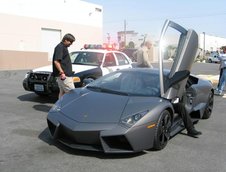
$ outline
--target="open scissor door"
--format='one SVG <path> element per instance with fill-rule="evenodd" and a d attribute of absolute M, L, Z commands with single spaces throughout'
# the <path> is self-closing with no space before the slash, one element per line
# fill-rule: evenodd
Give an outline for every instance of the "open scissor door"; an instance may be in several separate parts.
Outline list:
<path fill-rule="evenodd" d="M 159 44 L 159 57 L 160 79 L 160 83 L 161 97 L 168 99 L 181 98 L 191 69 L 191 67 L 197 54 L 198 46 L 198 35 L 194 30 L 190 29 L 187 30 L 181 26 L 169 20 L 166 20 L 161 33 Z M 168 76 L 163 76 L 164 69 L 169 69 L 170 71 Z"/>

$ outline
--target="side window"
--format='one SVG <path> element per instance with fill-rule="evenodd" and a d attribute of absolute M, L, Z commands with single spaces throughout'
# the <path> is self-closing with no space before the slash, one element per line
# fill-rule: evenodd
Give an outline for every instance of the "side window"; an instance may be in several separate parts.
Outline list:
<path fill-rule="evenodd" d="M 71 53 L 70 54 L 71 62 L 74 63 L 76 58 L 77 58 L 78 54 L 79 53 L 73 52 Z"/>
<path fill-rule="evenodd" d="M 107 53 L 105 59 L 104 64 L 105 68 L 107 66 L 116 66 L 116 62 L 114 57 L 112 53 Z"/>
<path fill-rule="evenodd" d="M 123 54 L 119 53 L 115 53 L 116 57 L 118 61 L 118 64 L 121 65 L 128 65 L 129 63 L 129 61 L 127 59 Z"/>

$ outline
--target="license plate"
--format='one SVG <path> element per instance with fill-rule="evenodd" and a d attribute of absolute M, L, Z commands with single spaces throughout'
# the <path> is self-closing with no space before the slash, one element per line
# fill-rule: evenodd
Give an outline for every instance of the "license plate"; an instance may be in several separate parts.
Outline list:
<path fill-rule="evenodd" d="M 44 86 L 40 84 L 34 84 L 34 90 L 37 91 L 43 92 L 44 90 Z"/>

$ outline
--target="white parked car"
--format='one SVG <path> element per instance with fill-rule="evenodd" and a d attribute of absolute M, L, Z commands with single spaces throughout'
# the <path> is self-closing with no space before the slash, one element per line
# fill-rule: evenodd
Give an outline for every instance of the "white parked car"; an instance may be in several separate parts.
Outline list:
<path fill-rule="evenodd" d="M 212 52 L 214 53 L 209 53 L 211 54 L 207 57 L 207 61 L 210 63 L 220 63 L 220 61 L 218 57 L 219 57 L 219 54 L 216 52 Z"/>
<path fill-rule="evenodd" d="M 84 85 L 84 81 L 89 81 L 94 80 L 98 78 L 111 72 L 127 68 L 132 68 L 132 62 L 130 58 L 124 53 L 119 51 L 114 50 L 98 49 L 84 49 L 77 51 L 71 52 L 70 55 L 72 63 L 72 67 L 74 74 L 74 83 L 75 87 L 81 87 Z M 52 65 L 47 66 L 31 70 L 25 75 L 25 79 L 23 81 L 23 86 L 25 90 L 34 92 L 39 95 L 49 95 L 55 92 L 58 92 L 58 86 L 56 80 L 56 78 L 52 76 Z"/>

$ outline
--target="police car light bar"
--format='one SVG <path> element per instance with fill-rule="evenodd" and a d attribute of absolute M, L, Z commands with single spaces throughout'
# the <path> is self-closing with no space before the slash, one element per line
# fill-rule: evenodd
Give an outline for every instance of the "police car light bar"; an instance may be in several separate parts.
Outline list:
<path fill-rule="evenodd" d="M 102 45 L 100 44 L 86 44 L 84 45 L 84 49 L 103 49 L 110 50 L 115 49 L 113 45 L 111 44 L 106 44 L 106 43 Z"/>
<path fill-rule="evenodd" d="M 85 44 L 84 47 L 84 49 L 103 49 L 102 45 L 100 44 Z"/>

